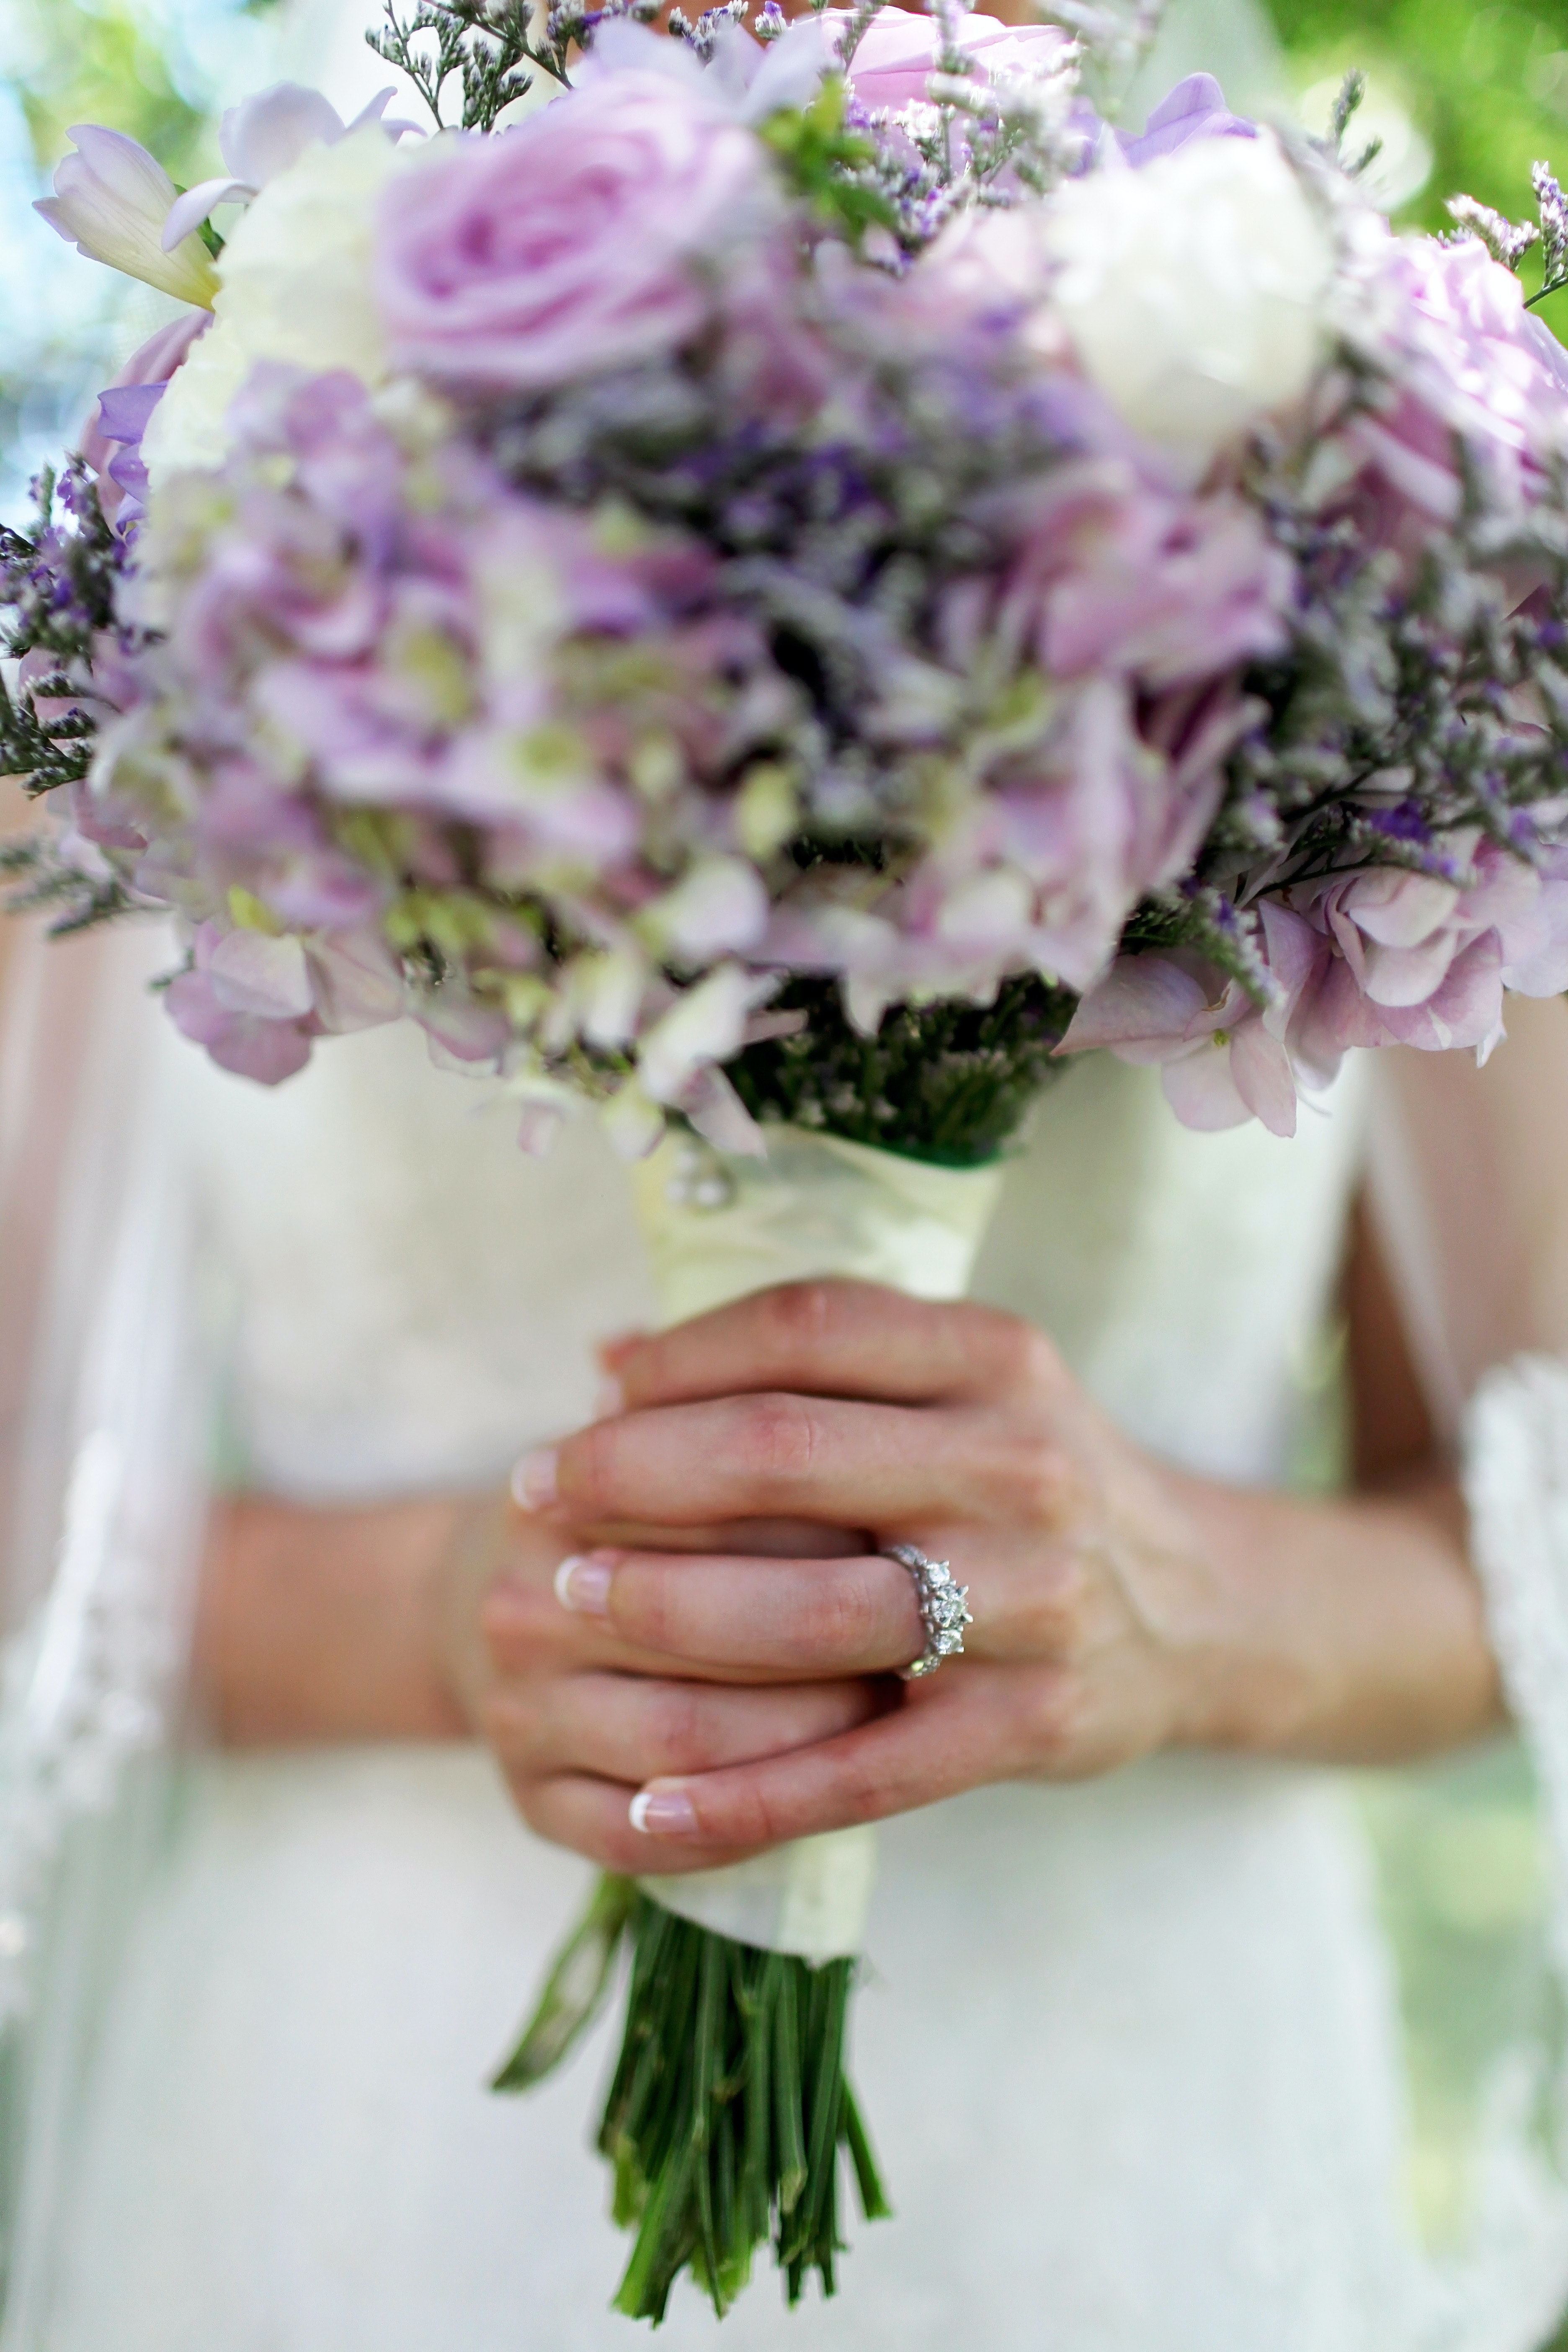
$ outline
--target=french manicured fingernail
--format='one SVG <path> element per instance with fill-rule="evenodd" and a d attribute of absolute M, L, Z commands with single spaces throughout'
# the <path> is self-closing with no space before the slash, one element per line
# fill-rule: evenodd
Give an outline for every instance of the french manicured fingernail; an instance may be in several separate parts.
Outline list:
<path fill-rule="evenodd" d="M 612 1375 L 606 1374 L 600 1379 L 595 1398 L 595 1418 L 602 1420 L 616 1417 L 623 1412 L 625 1405 L 625 1393 L 622 1382 Z"/>
<path fill-rule="evenodd" d="M 570 1612 L 600 1616 L 605 1614 L 613 1575 L 612 1565 L 593 1556 L 571 1556 L 562 1561 L 554 1577 L 554 1589 L 560 1603 Z"/>
<path fill-rule="evenodd" d="M 523 1455 L 514 1466 L 510 1482 L 513 1497 L 522 1509 L 536 1510 L 551 1507 L 557 1499 L 557 1449 L 549 1447 L 536 1449 Z"/>
<path fill-rule="evenodd" d="M 640 1832 L 654 1836 L 689 1836 L 696 1832 L 698 1825 L 695 1811 L 689 1798 L 678 1790 L 644 1790 L 633 1797 L 628 1811 L 632 1828 Z"/>

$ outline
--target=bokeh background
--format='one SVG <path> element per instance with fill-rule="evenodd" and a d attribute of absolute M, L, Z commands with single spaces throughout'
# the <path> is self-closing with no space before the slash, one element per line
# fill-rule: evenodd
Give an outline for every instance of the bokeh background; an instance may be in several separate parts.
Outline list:
<path fill-rule="evenodd" d="M 283 72 L 318 84 L 342 106 L 363 100 L 386 78 L 360 38 L 380 0 L 0 0 L 0 515 L 18 509 L 29 473 L 68 436 L 107 369 L 158 321 L 159 297 L 128 292 L 107 273 L 79 261 L 30 211 L 77 121 L 96 121 L 128 131 L 153 150 L 182 185 L 218 168 L 213 126 L 222 106 Z M 1155 56 L 1132 95 L 1132 111 L 1194 64 L 1222 60 L 1232 102 L 1263 113 L 1294 112 L 1320 129 L 1345 68 L 1357 64 L 1369 75 L 1368 127 L 1385 142 L 1377 170 L 1383 199 L 1405 219 L 1440 226 L 1443 197 L 1459 188 L 1515 215 L 1527 205 L 1529 165 L 1539 157 L 1568 163 L 1568 0 L 1510 0 L 1478 8 L 1471 0 L 1174 0 Z"/>
<path fill-rule="evenodd" d="M 173 306 L 75 257 L 31 210 L 77 121 L 97 121 L 129 132 L 154 151 L 181 185 L 217 169 L 215 125 L 223 106 L 283 75 L 318 85 L 347 115 L 389 79 L 362 41 L 379 0 L 0 0 L 0 519 L 24 511 L 29 475 L 78 436 L 98 389 Z M 1158 43 L 1127 102 L 1134 120 L 1181 74 L 1203 66 L 1221 72 L 1233 105 L 1322 129 L 1343 72 L 1358 65 L 1370 78 L 1365 127 L 1384 141 L 1375 179 L 1382 202 L 1411 225 L 1444 226 L 1443 198 L 1461 189 L 1515 216 L 1529 208 L 1529 167 L 1540 158 L 1568 171 L 1568 0 L 1174 0 Z M 1429 1772 L 1369 1783 L 1366 1808 L 1382 1859 L 1385 1911 L 1397 1945 L 1411 2062 L 1413 2195 L 1437 2240 L 1463 2211 L 1468 2146 L 1489 2064 L 1510 2026 L 1542 1997 L 1540 1853 L 1525 1777 L 1516 1754 L 1505 1748 Z M 1324 1357 L 1325 1426 L 1332 1422 L 1332 1350 Z M 1546 311 L 1568 340 L 1568 292 Z"/>

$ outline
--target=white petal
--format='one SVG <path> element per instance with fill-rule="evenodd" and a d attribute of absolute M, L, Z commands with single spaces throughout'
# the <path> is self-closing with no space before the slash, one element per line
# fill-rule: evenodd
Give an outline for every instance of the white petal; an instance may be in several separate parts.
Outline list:
<path fill-rule="evenodd" d="M 170 253 L 163 248 L 163 228 L 176 194 L 172 182 L 152 156 L 125 135 L 82 124 L 71 131 L 78 151 L 63 159 L 54 173 L 54 195 L 35 206 L 46 220 L 84 255 L 200 307 L 211 307 L 218 280 L 210 257 L 198 239 L 187 236 Z"/>
<path fill-rule="evenodd" d="M 826 28 L 819 18 L 808 17 L 792 26 L 782 37 L 771 44 L 752 79 L 742 110 L 742 119 L 753 124 L 782 110 L 799 110 L 809 104 L 827 68 Z"/>
<path fill-rule="evenodd" d="M 736 857 L 714 856 L 699 861 L 674 888 L 643 911 L 642 921 L 663 948 L 699 965 L 721 953 L 750 949 L 759 942 L 767 925 L 768 898 L 759 875 L 747 861 Z"/>
<path fill-rule="evenodd" d="M 740 1049 L 749 1013 L 775 983 L 726 964 L 684 992 L 642 1040 L 637 1072 L 646 1093 L 656 1102 L 677 1103 L 699 1068 L 709 1063 L 724 1063 Z"/>
<path fill-rule="evenodd" d="M 213 949 L 207 969 L 215 996 L 228 1011 L 268 1018 L 296 1018 L 312 1010 L 313 992 L 304 948 L 297 938 L 270 936 L 244 929 L 226 935 Z"/>

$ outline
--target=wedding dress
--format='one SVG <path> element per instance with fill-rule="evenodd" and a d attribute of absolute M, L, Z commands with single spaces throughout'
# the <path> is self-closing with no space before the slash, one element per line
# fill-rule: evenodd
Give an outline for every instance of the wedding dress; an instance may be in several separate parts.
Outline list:
<path fill-rule="evenodd" d="M 100 1139 L 100 1191 L 77 1223 L 143 1268 L 112 1318 L 66 1203 L 62 1249 L 98 1389 L 67 1418 L 81 1440 L 60 1567 L 12 1637 L 8 1805 L 0 1814 L 0 1995 L 12 1989 L 5 2352 L 556 2352 L 630 2342 L 606 2307 L 622 2254 L 587 2140 L 607 2033 L 525 2102 L 481 2088 L 589 1874 L 521 1826 L 488 1759 L 460 1748 L 154 1759 L 185 1595 L 178 1462 L 149 1501 L 160 1432 L 190 1424 L 191 1361 L 221 1364 L 227 1474 L 308 1500 L 348 1500 L 500 1479 L 518 1448 L 590 1414 L 590 1341 L 648 1310 L 624 1172 L 586 1118 L 542 1162 L 518 1153 L 505 1108 L 430 1065 L 415 1031 L 333 1041 L 300 1079 L 271 1094 L 216 1075 L 128 993 L 121 972 L 89 1100 L 119 1071 L 129 1126 L 158 1147 L 143 1179 L 132 1141 Z M 1467 2209 L 1435 2252 L 1412 2219 L 1399 1990 L 1350 1785 L 1329 1771 L 1173 1755 L 1084 1786 L 995 1788 L 887 1825 L 855 2032 L 855 2064 L 898 2216 L 854 2228 L 838 2299 L 786 2315 L 764 2273 L 724 2326 L 728 2346 L 949 2352 L 1531 2352 L 1568 2293 L 1568 2214 L 1546 2075 L 1521 2045 L 1492 2072 Z M 1321 1395 L 1322 1333 L 1376 1073 L 1361 1066 L 1294 1141 L 1181 1130 L 1150 1075 L 1100 1061 L 1074 1069 L 1047 1097 L 1008 1182 L 975 1287 L 1050 1330 L 1084 1381 L 1143 1444 L 1194 1468 L 1243 1482 L 1288 1475 Z M 1550 1509 L 1530 1500 L 1560 1445 L 1550 1374 L 1531 1405 L 1495 1395 L 1491 1474 L 1538 1555 L 1533 1607 L 1548 1622 L 1542 1720 L 1568 1683 Z M 184 1390 L 145 1336 L 193 1296 Z M 663 2339 L 677 2350 L 712 2339 L 711 2315 L 683 2287 Z M 113 1499 L 112 1463 L 142 1460 L 140 1503 Z"/>

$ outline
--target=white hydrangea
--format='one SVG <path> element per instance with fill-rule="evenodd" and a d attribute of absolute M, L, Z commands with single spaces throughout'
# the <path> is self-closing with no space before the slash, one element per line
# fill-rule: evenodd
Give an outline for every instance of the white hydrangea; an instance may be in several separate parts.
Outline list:
<path fill-rule="evenodd" d="M 371 124 L 334 144 L 317 144 L 259 194 L 233 232 L 217 264 L 221 286 L 214 304 L 214 325 L 195 346 L 154 413 L 142 447 L 153 489 L 174 471 L 218 466 L 227 452 L 227 408 L 256 364 L 266 360 L 322 372 L 346 368 L 374 388 L 387 378 L 387 351 L 370 282 L 374 201 L 391 175 L 402 166 L 399 152 L 378 126 Z"/>
<path fill-rule="evenodd" d="M 1264 133 L 1197 139 L 1137 170 L 1105 169 L 1067 184 L 1051 202 L 1043 225 L 1047 251 L 1058 266 L 1050 297 L 1086 372 L 1133 430 L 1168 448 L 1199 476 L 1220 448 L 1265 414 L 1287 407 L 1305 392 L 1320 359 L 1333 258 L 1329 233 L 1276 140 Z"/>

